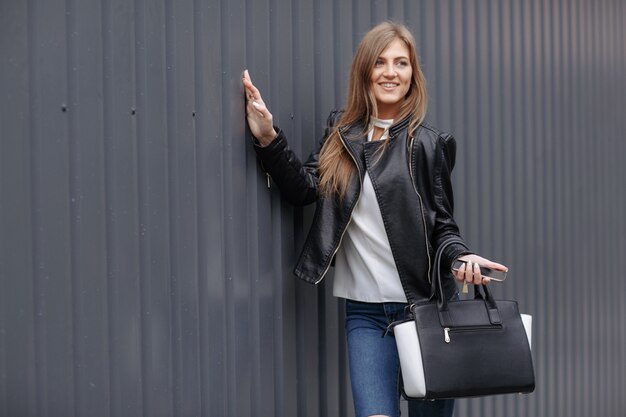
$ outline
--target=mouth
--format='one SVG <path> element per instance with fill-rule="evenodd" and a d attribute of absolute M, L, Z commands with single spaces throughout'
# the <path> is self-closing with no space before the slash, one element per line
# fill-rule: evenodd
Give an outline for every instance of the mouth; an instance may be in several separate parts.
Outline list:
<path fill-rule="evenodd" d="M 385 89 L 392 89 L 399 86 L 399 84 L 398 83 L 386 82 L 384 83 L 379 83 L 380 86 Z"/>

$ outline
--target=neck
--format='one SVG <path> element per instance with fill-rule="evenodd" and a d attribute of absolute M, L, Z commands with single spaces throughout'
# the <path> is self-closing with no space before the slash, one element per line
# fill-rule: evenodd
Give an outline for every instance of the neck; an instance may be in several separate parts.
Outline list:
<path fill-rule="evenodd" d="M 380 119 L 396 119 L 396 117 L 400 112 L 400 107 L 401 107 L 400 103 L 391 103 L 393 104 L 382 103 L 378 102 L 377 105 L 377 113 L 376 117 Z"/>

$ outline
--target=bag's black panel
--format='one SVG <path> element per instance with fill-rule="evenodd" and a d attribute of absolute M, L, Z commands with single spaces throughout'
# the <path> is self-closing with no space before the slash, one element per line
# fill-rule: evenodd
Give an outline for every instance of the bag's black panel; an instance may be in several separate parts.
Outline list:
<path fill-rule="evenodd" d="M 490 323 L 483 300 L 451 301 L 448 305 L 450 314 L 454 319 L 455 325 L 445 329 L 440 325 L 438 306 L 434 303 L 415 306 L 416 325 L 419 337 L 426 380 L 427 398 L 448 398 L 534 391 L 534 376 L 532 360 L 528 343 L 516 302 L 512 301 L 497 301 L 498 310 L 502 319 L 502 325 L 494 325 Z"/>

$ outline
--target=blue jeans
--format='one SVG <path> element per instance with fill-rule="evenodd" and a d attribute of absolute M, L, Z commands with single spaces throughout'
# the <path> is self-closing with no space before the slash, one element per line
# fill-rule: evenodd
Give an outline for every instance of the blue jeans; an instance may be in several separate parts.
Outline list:
<path fill-rule="evenodd" d="M 390 322 L 403 319 L 405 315 L 404 310 L 406 303 L 369 303 L 346 300 L 346 329 L 350 374 L 356 417 L 365 417 L 378 414 L 394 417 L 400 416 L 399 360 L 394 336 L 391 331 L 383 337 Z M 433 401 L 409 400 L 409 417 L 452 417 L 455 400 L 437 400 Z"/>

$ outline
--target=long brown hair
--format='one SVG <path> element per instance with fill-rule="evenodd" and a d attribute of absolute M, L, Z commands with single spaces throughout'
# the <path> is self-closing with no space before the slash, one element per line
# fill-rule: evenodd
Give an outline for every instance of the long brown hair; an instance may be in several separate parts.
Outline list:
<path fill-rule="evenodd" d="M 320 175 L 318 188 L 320 195 L 327 197 L 334 195 L 341 197 L 345 195 L 350 180 L 356 169 L 355 165 L 343 144 L 339 135 L 339 129 L 362 121 L 366 130 L 372 117 L 377 115 L 376 100 L 371 88 L 371 75 L 376 61 L 393 40 L 399 39 L 405 43 L 409 51 L 409 58 L 412 71 L 412 78 L 410 86 L 395 121 L 398 122 L 410 115 L 409 132 L 412 133 L 424 119 L 427 105 L 426 82 L 420 67 L 415 45 L 415 41 L 410 31 L 402 24 L 387 21 L 379 24 L 370 30 L 363 38 L 353 58 L 349 79 L 345 109 L 337 125 L 330 134 L 321 150 L 319 168 Z"/>

